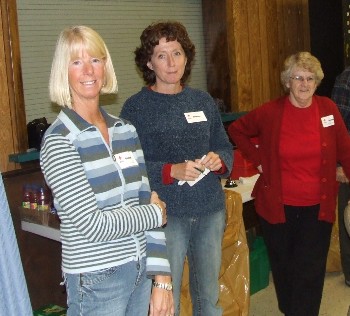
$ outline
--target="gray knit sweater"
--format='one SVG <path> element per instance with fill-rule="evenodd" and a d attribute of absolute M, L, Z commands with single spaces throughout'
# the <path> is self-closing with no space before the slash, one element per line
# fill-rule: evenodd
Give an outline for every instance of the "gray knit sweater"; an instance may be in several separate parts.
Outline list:
<path fill-rule="evenodd" d="M 225 208 L 225 200 L 219 176 L 212 172 L 206 176 L 192 187 L 186 183 L 180 187 L 177 180 L 171 184 L 165 185 L 162 181 L 162 169 L 165 164 L 182 162 L 189 160 L 199 159 L 210 151 L 217 153 L 229 170 L 220 177 L 227 177 L 232 166 L 233 158 L 233 149 L 222 124 L 220 115 L 213 99 L 208 93 L 198 90 L 186 87 L 179 94 L 172 95 L 157 93 L 144 86 L 141 91 L 128 99 L 122 109 L 120 116 L 130 121 L 136 128 L 144 153 L 151 189 L 157 191 L 161 198 L 166 202 L 168 213 L 177 216 L 214 213 Z M 199 123 L 188 123 L 183 113 L 203 111 L 207 120 Z"/>

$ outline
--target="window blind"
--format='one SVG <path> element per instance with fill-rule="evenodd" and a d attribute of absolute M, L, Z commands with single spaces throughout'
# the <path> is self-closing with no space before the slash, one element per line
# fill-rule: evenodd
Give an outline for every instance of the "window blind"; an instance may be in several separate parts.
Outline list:
<path fill-rule="evenodd" d="M 91 27 L 101 34 L 106 43 L 111 55 L 117 76 L 119 90 L 117 96 L 101 96 L 101 103 L 106 111 L 114 115 L 118 115 L 125 100 L 134 93 L 138 92 L 144 84 L 142 77 L 137 71 L 134 61 L 134 50 L 139 44 L 139 37 L 144 28 L 153 22 L 161 20 L 178 20 L 186 26 L 190 36 L 196 47 L 196 56 L 191 76 L 188 82 L 190 86 L 204 90 L 207 90 L 206 84 L 204 40 L 203 33 L 201 0 L 150 0 L 146 1 L 132 0 L 39 0 L 17 0 L 18 20 L 20 43 L 22 72 L 27 123 L 35 118 L 46 117 L 49 123 L 55 119 L 60 108 L 50 102 L 48 91 L 48 84 L 51 65 L 57 37 L 62 29 L 71 25 L 86 25 Z"/>

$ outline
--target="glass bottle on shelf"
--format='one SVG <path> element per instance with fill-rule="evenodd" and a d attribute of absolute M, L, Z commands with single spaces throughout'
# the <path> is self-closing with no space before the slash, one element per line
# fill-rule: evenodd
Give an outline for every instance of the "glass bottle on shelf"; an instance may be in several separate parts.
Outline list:
<path fill-rule="evenodd" d="M 39 211 L 49 211 L 50 205 L 50 198 L 49 193 L 46 187 L 44 186 L 42 186 L 39 188 L 38 201 L 37 207 Z"/>
<path fill-rule="evenodd" d="M 37 185 L 33 185 L 32 188 L 31 192 L 30 205 L 30 209 L 35 210 L 37 210 L 38 203 L 39 187 Z"/>
<path fill-rule="evenodd" d="M 31 189 L 31 186 L 29 184 L 25 184 L 23 187 L 22 205 L 23 209 L 24 208 L 30 209 Z"/>

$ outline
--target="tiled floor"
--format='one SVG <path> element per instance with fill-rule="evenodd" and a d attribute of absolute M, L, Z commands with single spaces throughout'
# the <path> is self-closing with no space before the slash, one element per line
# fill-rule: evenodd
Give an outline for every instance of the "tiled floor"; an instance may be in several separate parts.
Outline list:
<path fill-rule="evenodd" d="M 343 274 L 339 272 L 326 273 L 325 282 L 322 301 L 319 316 L 350 316 L 350 312 L 348 313 L 350 302 L 350 287 L 345 286 Z M 284 315 L 278 310 L 276 297 L 272 280 L 270 274 L 270 279 L 269 286 L 251 296 L 250 309 L 249 316 L 279 316 Z"/>

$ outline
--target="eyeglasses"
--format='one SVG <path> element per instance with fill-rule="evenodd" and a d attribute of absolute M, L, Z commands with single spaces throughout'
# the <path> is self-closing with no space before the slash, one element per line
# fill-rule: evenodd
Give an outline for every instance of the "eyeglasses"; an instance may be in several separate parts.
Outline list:
<path fill-rule="evenodd" d="M 291 76 L 290 78 L 299 82 L 304 82 L 305 79 L 308 82 L 306 83 L 311 83 L 315 81 L 315 78 L 310 76 L 310 77 L 303 78 L 305 77 L 302 76 Z"/>

